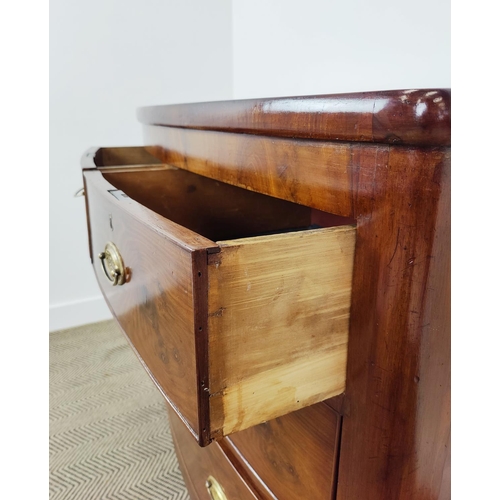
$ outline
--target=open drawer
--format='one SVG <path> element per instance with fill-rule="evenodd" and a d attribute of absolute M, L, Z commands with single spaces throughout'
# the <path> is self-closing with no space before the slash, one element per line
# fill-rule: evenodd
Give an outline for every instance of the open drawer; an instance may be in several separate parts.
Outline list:
<path fill-rule="evenodd" d="M 91 254 L 97 278 L 108 304 L 146 369 L 172 407 L 203 446 L 216 439 L 337 395 L 344 392 L 355 233 L 355 226 L 333 215 L 229 185 L 154 161 L 139 165 L 120 165 L 120 156 L 108 151 L 109 162 L 84 171 Z"/>

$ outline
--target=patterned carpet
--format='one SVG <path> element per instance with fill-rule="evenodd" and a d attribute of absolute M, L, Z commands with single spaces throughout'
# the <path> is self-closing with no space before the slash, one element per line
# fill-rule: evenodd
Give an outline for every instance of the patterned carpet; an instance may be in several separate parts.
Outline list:
<path fill-rule="evenodd" d="M 113 320 L 72 329 L 50 333 L 50 500 L 87 500 L 116 499 L 139 500 L 159 499 L 166 500 L 190 500 L 174 452 L 164 400 L 144 370 Z"/>

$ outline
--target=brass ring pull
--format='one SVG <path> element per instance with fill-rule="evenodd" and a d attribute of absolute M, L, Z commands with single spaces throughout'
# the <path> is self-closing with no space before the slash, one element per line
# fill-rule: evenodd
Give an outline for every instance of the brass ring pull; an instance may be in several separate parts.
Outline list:
<path fill-rule="evenodd" d="M 107 278 L 112 284 L 113 286 L 125 284 L 126 274 L 126 269 L 122 258 L 115 244 L 109 241 L 105 246 L 105 250 L 99 254 L 99 258 L 101 261 L 101 266 L 104 273 Z"/>
<path fill-rule="evenodd" d="M 221 486 L 213 476 L 209 476 L 206 481 L 205 485 L 210 496 L 211 500 L 228 500 Z"/>

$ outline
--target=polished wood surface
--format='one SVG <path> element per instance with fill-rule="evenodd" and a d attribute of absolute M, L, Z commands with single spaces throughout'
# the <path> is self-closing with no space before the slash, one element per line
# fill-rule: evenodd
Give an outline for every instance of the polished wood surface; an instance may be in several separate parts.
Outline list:
<path fill-rule="evenodd" d="M 356 220 L 357 228 L 346 387 L 342 405 L 343 410 L 337 499 L 450 499 L 449 465 L 450 449 L 450 356 L 449 263 L 450 133 L 449 126 L 450 104 L 448 91 L 425 90 L 420 94 L 410 92 L 403 95 L 379 94 L 371 111 L 352 114 L 352 106 L 341 98 L 332 100 L 339 105 L 330 111 L 324 135 L 319 134 L 326 119 L 312 109 L 278 118 L 258 118 L 256 127 L 234 125 L 235 117 L 229 113 L 225 127 L 223 105 L 219 125 L 215 117 L 213 127 L 190 122 L 194 107 L 190 106 L 154 111 L 167 118 L 162 123 L 146 110 L 142 114 L 146 143 L 159 159 L 184 169 L 252 190 Z M 404 95 L 424 96 L 424 101 L 404 103 Z M 278 123 L 288 117 L 294 124 L 291 131 Z M 388 99 L 383 108 L 388 113 L 378 111 L 376 101 Z M 405 127 L 411 117 L 418 130 Z M 256 114 L 274 113 L 263 106 Z M 305 131 L 302 136 L 294 131 L 303 127 Z M 351 126 L 360 132 L 346 133 Z M 341 123 L 352 123 L 343 130 Z"/>
<path fill-rule="evenodd" d="M 255 472 L 265 483 L 277 498 L 286 500 L 325 499 L 330 498 L 332 485 L 334 481 L 338 456 L 341 418 L 337 413 L 324 404 L 320 403 L 297 411 L 276 419 L 250 428 L 232 435 L 227 440 L 231 441 Z"/>
<path fill-rule="evenodd" d="M 388 159 L 392 151 L 400 150 L 409 157 L 413 170 L 418 165 L 438 165 L 449 155 L 447 148 L 392 147 L 387 145 L 360 143 L 342 143 L 285 139 L 162 127 L 145 127 L 145 138 L 157 155 L 165 163 L 231 184 L 334 214 L 355 219 L 361 215 L 355 204 L 358 198 L 368 198 L 372 196 L 373 187 L 367 182 L 358 183 L 358 176 L 368 176 L 378 179 L 388 168 Z"/>
<path fill-rule="evenodd" d="M 446 89 L 413 89 L 346 94 L 256 99 L 147 107 L 138 109 L 138 118 L 142 123 L 163 126 L 252 134 L 279 137 L 357 142 L 373 142 L 393 144 L 433 145 L 437 146 L 450 145 L 450 108 L 451 92 Z"/>
<path fill-rule="evenodd" d="M 345 388 L 345 377 L 353 260 L 356 230 L 352 225 L 220 242 L 221 252 L 209 256 L 208 274 L 209 346 L 209 376 L 211 399 L 211 427 L 220 429 L 222 436 L 230 434 L 342 393 Z"/>
<path fill-rule="evenodd" d="M 206 248 L 216 248 L 215 244 L 206 239 L 159 216 L 130 199 L 117 199 L 108 191 L 116 188 L 105 180 L 99 171 L 86 171 L 84 175 L 87 189 L 86 197 L 89 208 L 89 220 L 92 236 L 92 254 L 97 280 L 110 307 L 146 369 L 161 391 L 183 418 L 193 434 L 201 439 L 200 430 L 204 424 L 199 414 L 197 368 L 195 339 L 199 334 L 199 319 L 195 313 L 197 282 L 206 276 Z M 122 286 L 112 286 L 102 271 L 99 255 L 109 240 L 116 244 L 129 271 L 126 283 Z M 204 258 L 197 258 L 201 251 Z"/>
<path fill-rule="evenodd" d="M 351 325 L 339 476 L 339 498 L 357 498 L 371 493 L 365 498 L 406 499 L 450 498 L 450 486 L 441 484 L 449 449 L 447 445 L 450 433 L 450 340 L 449 213 L 450 166 L 449 151 L 443 150 L 440 162 L 427 162 L 403 149 L 395 148 L 387 156 L 387 168 L 374 179 L 360 174 L 353 190 L 359 215 L 351 316 Z M 355 187 L 364 185 L 371 187 L 373 200 L 355 195 Z M 363 167 L 363 157 L 358 157 L 359 165 Z"/>
<path fill-rule="evenodd" d="M 256 489 L 251 480 L 244 480 L 239 473 L 216 442 L 205 448 L 199 447 L 178 417 L 173 411 L 169 409 L 169 420 L 180 469 L 192 500 L 209 500 L 210 497 L 207 490 L 206 481 L 212 475 L 221 485 L 228 500 L 255 500 L 263 498 Z"/>

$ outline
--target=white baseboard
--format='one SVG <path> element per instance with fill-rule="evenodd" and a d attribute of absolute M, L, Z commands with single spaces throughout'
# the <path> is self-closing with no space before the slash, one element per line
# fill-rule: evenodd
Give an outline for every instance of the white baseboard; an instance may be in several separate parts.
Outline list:
<path fill-rule="evenodd" d="M 112 315 L 103 297 L 99 296 L 88 299 L 54 305 L 49 307 L 49 332 L 60 330 L 111 319 Z"/>

